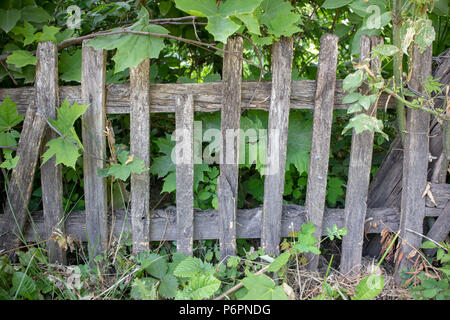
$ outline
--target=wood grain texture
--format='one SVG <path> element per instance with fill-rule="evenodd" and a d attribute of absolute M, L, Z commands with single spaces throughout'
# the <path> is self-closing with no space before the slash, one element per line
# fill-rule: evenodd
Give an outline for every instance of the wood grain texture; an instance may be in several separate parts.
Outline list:
<path fill-rule="evenodd" d="M 354 273 L 358 273 L 361 266 L 362 251 L 364 231 L 364 224 L 366 217 L 368 191 L 370 179 L 370 173 L 372 162 L 374 132 L 367 130 L 358 134 L 353 130 L 346 195 L 345 206 L 345 227 L 347 231 L 347 235 L 343 237 L 342 246 L 342 253 L 340 265 L 340 270 L 342 274 Z M 362 35 L 360 45 L 361 49 L 360 58 L 361 63 L 371 56 L 371 48 L 383 43 L 382 37 L 370 37 Z M 370 66 L 374 71 L 379 67 L 379 61 L 373 59 Z M 365 113 L 372 115 L 376 106 L 371 106 Z"/>
<path fill-rule="evenodd" d="M 446 204 L 438 218 L 434 223 L 432 227 L 426 236 L 438 242 L 445 241 L 450 231 L 450 200 L 448 200 Z M 433 249 L 429 249 L 425 250 L 426 254 L 432 258 L 437 252 L 437 248 Z"/>
<path fill-rule="evenodd" d="M 293 42 L 292 38 L 282 38 L 273 44 L 272 51 L 272 86 L 268 125 L 267 167 L 264 185 L 264 195 L 262 225 L 261 244 L 267 254 L 271 254 L 278 255 L 281 232 L 281 221 L 286 159 L 289 113 L 291 89 L 292 58 L 293 54 Z"/>
<path fill-rule="evenodd" d="M 191 256 L 193 252 L 194 215 L 193 214 L 194 210 L 193 206 L 194 202 L 194 138 L 194 108 L 192 95 L 176 96 L 176 138 L 177 142 L 175 147 L 176 157 L 176 199 L 177 235 L 176 239 L 177 243 L 177 251 Z"/>
<path fill-rule="evenodd" d="M 35 104 L 42 114 L 48 119 L 56 119 L 56 107 L 59 106 L 58 73 L 58 56 L 56 44 L 53 42 L 42 42 L 38 44 L 36 56 L 38 59 L 38 65 L 36 71 L 35 83 L 36 97 Z M 51 237 L 53 228 L 57 228 L 64 233 L 63 191 L 61 165 L 55 166 L 55 156 L 44 164 L 41 169 L 42 202 L 46 228 L 46 238 Z M 66 264 L 66 252 L 54 241 L 49 241 L 47 244 L 49 262 Z M 43 148 L 49 140 L 59 136 L 48 126 L 44 137 Z"/>
<path fill-rule="evenodd" d="M 150 241 L 177 241 L 177 220 L 175 207 L 169 207 L 165 209 L 159 209 L 151 212 Z M 251 209 L 239 209 L 237 213 L 237 238 L 243 238 L 256 239 L 261 237 L 262 207 Z M 367 220 L 371 222 L 366 225 L 367 233 L 380 233 L 387 226 L 393 230 L 399 230 L 399 208 L 368 208 L 367 213 Z M 217 239 L 219 232 L 219 218 L 218 211 L 212 210 L 194 210 L 194 240 L 211 239 Z M 283 212 L 281 222 L 281 237 L 287 237 L 292 230 L 299 230 L 303 223 L 307 222 L 306 211 L 304 207 L 296 205 L 283 205 Z M 86 219 L 85 211 L 71 212 L 66 221 L 66 232 L 76 238 L 86 242 L 87 240 L 85 229 Z M 322 235 L 327 235 L 326 228 L 332 228 L 334 223 L 341 229 L 344 225 L 344 209 L 330 209 L 326 208 L 324 214 Z M 132 231 L 124 210 L 115 210 L 114 235 L 119 236 L 122 231 L 128 232 Z M 37 233 L 41 235 L 45 235 L 45 229 L 42 212 L 33 212 L 33 217 Z M 442 209 L 427 208 L 426 215 L 436 217 L 441 213 Z M 27 228 L 24 235 L 28 241 L 34 241 L 34 234 L 32 228 Z M 5 222 L 0 216 L 0 227 Z M 109 224 L 113 223 L 110 217 Z"/>
<path fill-rule="evenodd" d="M 404 267 L 409 268 L 413 264 L 406 258 L 413 248 L 420 248 L 423 239 L 418 235 L 407 231 L 406 229 L 413 230 L 423 235 L 423 225 L 425 214 L 425 200 L 422 196 L 427 184 L 427 178 L 429 142 L 429 136 L 428 138 L 430 116 L 428 112 L 417 110 L 407 109 L 407 117 L 404 158 L 403 162 L 402 199 L 400 226 L 400 239 L 402 239 L 399 250 L 395 273 L 396 282 L 400 284 L 401 278 L 398 273 Z M 422 54 L 416 45 L 413 48 L 410 86 L 418 92 L 424 92 L 423 82 L 431 75 L 432 50 L 430 46 Z"/>
<path fill-rule="evenodd" d="M 220 220 L 219 223 L 219 237 L 221 260 L 236 254 L 236 223 L 238 188 L 239 162 L 239 132 L 240 126 L 241 104 L 242 68 L 243 40 L 240 36 L 235 38 L 227 40 L 223 62 L 223 102 L 221 112 L 221 122 L 222 142 L 220 172 L 218 179 L 218 204 Z"/>
<path fill-rule="evenodd" d="M 220 111 L 222 104 L 222 83 L 217 81 L 212 83 L 190 83 L 150 84 L 150 112 L 154 113 L 163 112 L 175 112 L 174 96 L 180 94 L 194 94 L 195 111 L 208 112 Z M 255 109 L 268 110 L 271 98 L 271 82 L 244 82 L 242 84 L 242 109 Z M 290 99 L 290 109 L 314 109 L 315 104 L 316 80 L 297 80 L 292 82 L 292 91 Z M 125 114 L 130 112 L 130 85 L 126 84 L 107 84 L 106 110 L 108 114 Z M 34 98 L 34 87 L 29 87 L 8 89 L 0 89 L 0 101 L 9 95 L 12 101 L 16 102 L 19 112 L 25 113 L 26 109 L 30 107 L 30 103 Z M 62 102 L 67 98 L 70 103 L 81 100 L 81 86 L 61 86 L 60 91 L 60 98 Z M 337 80 L 334 104 L 334 109 L 347 109 L 349 105 L 342 103 L 343 95 L 342 80 Z M 384 109 L 387 99 L 387 95 L 382 95 L 378 102 L 378 108 Z M 395 108 L 394 101 L 390 98 L 388 108 Z M 250 105 L 247 104 L 255 91 L 255 96 Z"/>
<path fill-rule="evenodd" d="M 149 89 L 150 69 L 150 60 L 147 58 L 136 67 L 130 67 L 130 108 L 130 154 L 145 162 L 146 167 L 150 167 L 150 93 Z M 150 176 L 148 172 L 140 174 L 131 174 L 131 222 L 133 230 L 132 235 L 132 239 L 133 253 L 137 253 L 149 250 L 150 212 L 149 202 L 150 200 Z"/>
<path fill-rule="evenodd" d="M 316 227 L 315 235 L 319 240 L 322 232 L 322 224 L 325 202 L 330 146 L 331 131 L 333 114 L 337 62 L 338 46 L 338 37 L 331 34 L 327 34 L 321 37 L 320 47 L 319 62 L 317 74 L 317 85 L 316 92 L 312 135 L 308 178 L 305 207 L 307 212 L 308 221 L 313 223 Z M 309 270 L 316 270 L 318 265 L 319 255 L 308 255 L 308 266 Z"/>
<path fill-rule="evenodd" d="M 89 238 L 89 254 L 91 258 L 107 249 L 108 235 L 107 212 L 106 181 L 98 176 L 98 170 L 104 168 L 104 161 L 106 158 L 106 143 L 104 134 L 106 117 L 105 101 L 106 97 L 105 83 L 106 73 L 106 51 L 102 50 L 96 50 L 83 41 L 82 56 L 82 103 L 90 105 L 82 117 L 82 137 L 85 150 L 83 157 L 83 163 L 86 216 L 86 227 Z"/>

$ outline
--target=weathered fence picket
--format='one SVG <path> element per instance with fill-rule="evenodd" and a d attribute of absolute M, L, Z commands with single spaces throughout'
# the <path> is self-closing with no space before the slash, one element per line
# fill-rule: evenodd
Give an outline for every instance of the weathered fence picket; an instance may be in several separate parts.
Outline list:
<path fill-rule="evenodd" d="M 407 117 L 405 143 L 404 149 L 401 210 L 400 225 L 400 232 L 399 237 L 402 239 L 400 245 L 400 250 L 397 255 L 396 274 L 396 282 L 402 282 L 399 273 L 402 268 L 412 266 L 410 259 L 416 255 L 415 250 L 410 257 L 411 251 L 420 247 L 422 240 L 421 235 L 408 231 L 409 229 L 423 235 L 423 223 L 425 216 L 425 200 L 422 196 L 427 184 L 427 174 L 429 157 L 428 154 L 429 139 L 428 134 L 429 130 L 430 114 L 426 111 L 407 109 Z M 431 45 L 422 53 L 417 45 L 414 45 L 413 50 L 411 75 L 410 86 L 418 92 L 424 92 L 424 84 L 426 80 L 431 74 L 432 50 Z"/>
<path fill-rule="evenodd" d="M 238 188 L 239 160 L 239 151 L 241 103 L 242 65 L 243 41 L 241 37 L 227 40 L 223 61 L 223 102 L 221 114 L 222 149 L 221 154 L 220 175 L 218 178 L 218 203 L 220 222 L 220 231 L 219 235 L 220 245 L 220 250 L 222 259 L 236 254 L 236 223 Z"/>
<path fill-rule="evenodd" d="M 267 165 L 264 186 L 264 197 L 262 223 L 261 244 L 267 254 L 279 255 L 279 245 L 281 233 L 281 223 L 286 161 L 288 125 L 289 118 L 291 87 L 292 62 L 293 54 L 293 39 L 282 37 L 279 41 L 275 42 L 272 47 L 272 85 L 268 125 Z"/>
<path fill-rule="evenodd" d="M 325 206 L 325 201 L 327 181 L 333 111 L 336 77 L 338 46 L 338 37 L 331 34 L 327 34 L 321 37 L 320 46 L 319 61 L 317 75 L 317 84 L 315 98 L 315 103 L 312 135 L 308 178 L 305 205 L 308 221 L 312 222 L 316 227 L 315 236 L 320 239 L 322 231 L 322 223 Z M 312 254 L 308 256 L 308 267 L 311 271 L 317 269 L 318 263 L 318 256 Z"/>
<path fill-rule="evenodd" d="M 358 134 L 353 129 L 348 178 L 345 205 L 345 227 L 347 230 L 347 235 L 343 237 L 342 244 L 342 255 L 340 267 L 340 271 L 345 274 L 349 272 L 353 272 L 357 273 L 361 264 L 364 229 L 364 225 L 366 217 L 368 192 L 370 177 L 370 172 L 372 164 L 372 159 L 374 132 L 366 130 Z M 366 59 L 370 58 L 372 48 L 382 43 L 382 38 L 363 35 L 360 42 L 361 51 L 360 56 L 360 63 L 364 63 Z M 376 106 L 372 105 L 366 113 L 372 116 L 376 111 Z M 377 68 L 377 59 L 371 61 L 370 68 Z"/>
<path fill-rule="evenodd" d="M 59 104 L 58 75 L 58 54 L 55 42 L 43 42 L 38 45 L 36 57 L 37 56 L 39 63 L 35 81 L 36 87 L 36 104 L 41 110 L 46 119 L 56 119 L 56 108 Z M 61 165 L 55 166 L 55 158 L 53 157 L 46 162 L 41 168 L 41 179 L 43 210 L 46 228 L 46 238 L 48 239 L 52 234 L 53 228 L 57 228 L 64 234 L 64 224 L 62 176 Z M 55 241 L 49 241 L 47 249 L 50 262 L 66 263 L 66 255 L 64 250 L 60 248 Z M 49 140 L 58 136 L 48 125 L 46 131 L 42 145 L 44 147 Z"/>
<path fill-rule="evenodd" d="M 182 95 L 176 97 L 176 137 L 177 143 L 175 148 L 176 160 L 176 208 L 177 230 L 177 251 L 191 256 L 193 252 L 194 226 L 194 138 L 194 107 L 192 95 Z"/>
<path fill-rule="evenodd" d="M 150 75 L 150 61 L 148 57 L 136 67 L 130 68 L 130 154 L 144 161 L 146 166 L 150 168 L 150 93 L 149 89 Z M 138 253 L 149 249 L 150 215 L 150 177 L 148 172 L 138 174 L 132 174 L 131 179 L 131 214 L 132 236 L 133 252 Z"/>
<path fill-rule="evenodd" d="M 83 158 L 84 181 L 86 216 L 86 226 L 89 242 L 89 256 L 94 257 L 98 254 L 107 249 L 108 235 L 107 212 L 107 199 L 106 180 L 99 177 L 98 170 L 104 168 L 106 157 L 106 144 L 105 135 L 106 111 L 105 107 L 106 91 L 105 85 L 106 75 L 106 51 L 102 50 L 97 50 L 87 45 L 87 41 L 84 41 L 82 51 L 82 103 L 89 105 L 86 111 L 82 117 L 82 135 L 83 145 L 85 150 Z"/>

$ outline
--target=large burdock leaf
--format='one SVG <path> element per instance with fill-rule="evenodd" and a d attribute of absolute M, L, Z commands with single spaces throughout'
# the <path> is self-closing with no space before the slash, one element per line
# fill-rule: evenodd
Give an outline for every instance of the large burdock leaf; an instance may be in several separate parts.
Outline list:
<path fill-rule="evenodd" d="M 89 42 L 89 45 L 94 47 L 96 49 L 107 49 L 105 50 L 117 49 L 117 51 L 113 58 L 115 62 L 115 73 L 122 71 L 129 67 L 135 67 L 146 58 L 157 58 L 164 46 L 164 42 L 162 38 L 152 36 L 132 34 L 128 34 L 127 33 L 114 35 L 99 37 Z M 168 30 L 158 25 L 149 25 L 148 21 L 150 19 L 148 11 L 142 7 L 138 17 L 138 21 L 125 30 L 148 32 L 158 34 L 169 34 Z M 112 31 L 118 31 L 121 29 L 115 29 Z"/>
<path fill-rule="evenodd" d="M 7 33 L 12 29 L 13 29 L 17 22 L 20 20 L 21 16 L 21 12 L 18 10 L 14 9 L 6 10 L 0 9 L 0 29 L 2 29 Z"/>

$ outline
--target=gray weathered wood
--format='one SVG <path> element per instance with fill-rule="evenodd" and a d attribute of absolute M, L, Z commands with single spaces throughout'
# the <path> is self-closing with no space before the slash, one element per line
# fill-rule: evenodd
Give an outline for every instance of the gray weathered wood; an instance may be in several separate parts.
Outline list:
<path fill-rule="evenodd" d="M 156 210 L 151 213 L 150 241 L 177 241 L 177 222 L 175 206 L 169 208 Z M 379 233 L 386 227 L 397 231 L 399 227 L 399 208 L 368 208 L 366 220 L 371 221 L 367 225 L 367 233 Z M 216 210 L 194 210 L 194 240 L 211 239 L 217 239 L 219 232 L 219 216 Z M 261 238 L 261 227 L 262 207 L 252 209 L 239 209 L 237 215 L 237 238 Z M 281 227 L 281 237 L 287 237 L 292 230 L 300 230 L 302 224 L 307 221 L 305 208 L 297 205 L 283 205 L 283 211 Z M 66 221 L 66 233 L 85 242 L 87 241 L 85 229 L 86 215 L 84 210 L 70 213 Z M 330 209 L 326 208 L 324 214 L 322 236 L 327 234 L 326 227 L 330 228 L 335 224 L 341 229 L 344 225 L 344 209 Z M 119 236 L 121 231 L 132 232 L 125 210 L 115 210 L 114 235 Z M 41 211 L 32 213 L 36 231 L 40 235 L 45 235 L 45 228 Z M 441 213 L 442 209 L 427 208 L 426 215 L 436 217 Z M 34 241 L 34 234 L 32 228 L 27 228 L 24 235 L 28 241 Z M 0 227 L 4 222 L 0 214 Z"/>
<path fill-rule="evenodd" d="M 40 90 L 32 90 L 33 95 L 29 97 L 31 101 L 37 100 L 39 104 L 28 108 L 26 114 L 16 154 L 19 158 L 17 166 L 13 169 L 7 192 L 8 201 L 5 207 L 4 222 L 0 231 L 0 248 L 8 250 L 19 246 L 24 241 L 22 231 L 28 221 L 28 205 L 31 195 L 35 170 L 38 160 L 45 133 L 46 123 L 45 117 L 46 113 L 46 106 L 43 100 L 42 91 Z M 42 61 L 37 64 L 37 70 L 38 78 L 35 84 L 36 86 L 46 85 L 44 77 L 44 73 L 50 70 L 50 65 Z M 49 92 L 49 102 L 54 98 L 54 92 Z M 14 253 L 9 255 L 13 257 Z M 46 45 L 44 43 L 41 48 Z M 47 236 L 46 232 L 43 236 Z"/>
<path fill-rule="evenodd" d="M 425 200 L 422 196 L 427 183 L 428 155 L 429 138 L 428 138 L 430 114 L 424 111 L 407 109 L 407 120 L 404 159 L 403 163 L 402 200 L 400 224 L 400 235 L 401 243 L 397 257 L 395 274 L 396 281 L 400 284 L 401 278 L 398 273 L 404 267 L 409 268 L 412 264 L 407 258 L 413 248 L 410 247 L 419 248 L 423 239 L 420 236 L 414 233 L 406 231 L 406 229 L 414 230 L 420 234 L 423 234 L 423 225 L 425 214 Z M 413 48 L 411 77 L 410 86 L 417 91 L 424 92 L 423 82 L 431 75 L 432 47 L 427 48 L 423 53 L 419 53 L 419 48 L 415 45 Z"/>
<path fill-rule="evenodd" d="M 320 47 L 319 62 L 317 74 L 317 83 L 311 144 L 310 161 L 305 205 L 307 213 L 308 221 L 312 222 L 316 227 L 315 235 L 319 240 L 322 232 L 322 222 L 325 205 L 325 201 L 328 169 L 330 147 L 330 143 L 334 101 L 338 47 L 338 37 L 331 34 L 325 34 L 321 39 Z M 318 265 L 318 255 L 308 255 L 308 268 L 311 270 L 316 270 Z"/>
<path fill-rule="evenodd" d="M 438 242 L 445 241 L 450 231 L 450 200 L 448 200 L 446 206 L 442 210 L 441 214 L 435 222 L 430 230 L 427 234 L 427 237 L 432 239 Z M 424 251 L 432 258 L 436 253 L 437 249 L 428 249 Z"/>
<path fill-rule="evenodd" d="M 223 61 L 223 103 L 221 111 L 221 122 L 222 142 L 220 170 L 220 175 L 218 179 L 218 204 L 220 220 L 219 225 L 220 253 L 222 259 L 236 254 L 236 223 L 238 188 L 239 160 L 239 137 L 241 106 L 242 61 L 243 47 L 243 42 L 241 37 L 237 37 L 233 39 L 229 38 L 226 45 L 226 51 Z"/>
<path fill-rule="evenodd" d="M 342 253 L 340 265 L 340 270 L 343 274 L 352 273 L 358 273 L 361 263 L 364 229 L 364 224 L 366 216 L 368 191 L 370 179 L 370 172 L 372 163 L 372 159 L 374 132 L 367 130 L 357 134 L 353 129 L 348 179 L 347 186 L 345 208 L 345 227 L 347 231 L 347 235 L 343 237 L 342 246 Z M 361 63 L 371 56 L 371 48 L 383 43 L 382 37 L 370 37 L 362 35 L 360 45 L 361 49 L 360 58 Z M 379 66 L 378 60 L 372 60 L 370 68 L 376 70 Z M 375 106 L 371 106 L 366 112 L 371 115 L 374 115 Z"/>
<path fill-rule="evenodd" d="M 48 119 L 56 119 L 56 107 L 59 106 L 58 73 L 58 54 L 55 42 L 40 42 L 38 46 L 36 55 L 38 62 L 36 69 L 35 87 L 36 97 L 35 105 L 44 115 Z M 64 216 L 62 198 L 63 189 L 62 186 L 62 180 L 61 165 L 55 166 L 55 156 L 44 164 L 41 168 L 41 180 L 43 209 L 46 227 L 46 238 L 51 237 L 53 228 L 57 228 L 64 233 Z M 66 264 L 66 252 L 54 241 L 49 241 L 47 244 L 49 262 Z M 43 146 L 52 139 L 59 136 L 47 126 L 46 133 L 44 139 Z"/>
<path fill-rule="evenodd" d="M 179 84 L 175 83 L 163 84 L 150 84 L 151 95 L 150 104 L 150 112 L 154 113 L 161 112 L 175 112 L 173 97 L 179 94 L 194 94 L 195 111 L 209 112 L 220 111 L 222 104 L 222 82 L 212 83 L 189 83 Z M 242 108 L 268 110 L 270 102 L 271 90 L 271 82 L 242 82 Z M 292 92 L 289 106 L 293 109 L 313 109 L 316 89 L 316 80 L 297 80 L 292 82 Z M 108 114 L 125 114 L 130 112 L 130 91 L 129 84 L 108 84 L 106 102 Z M 8 89 L 0 89 L 0 101 L 9 95 L 12 101 L 16 102 L 19 112 L 24 113 L 34 98 L 34 87 L 29 87 Z M 62 102 L 67 98 L 70 103 L 81 100 L 81 91 L 80 86 L 61 86 L 60 91 L 60 98 Z M 347 109 L 349 105 L 342 103 L 343 94 L 342 89 L 342 80 L 337 80 L 334 105 L 334 109 Z M 378 102 L 378 108 L 384 109 L 387 99 L 387 95 L 382 95 Z M 395 108 L 394 99 L 389 99 L 388 108 Z M 256 89 L 257 89 L 252 103 L 247 105 Z"/>
<path fill-rule="evenodd" d="M 191 256 L 193 252 L 193 239 L 194 227 L 193 214 L 194 210 L 193 208 L 194 196 L 193 192 L 194 180 L 194 108 L 192 95 L 176 96 L 176 152 L 176 193 L 177 239 L 177 251 Z"/>
<path fill-rule="evenodd" d="M 292 57 L 293 57 L 293 42 L 292 38 L 282 38 L 273 44 L 272 51 L 272 86 L 268 125 L 267 167 L 264 185 L 264 198 L 262 224 L 261 245 L 267 254 L 279 255 L 279 245 L 281 233 L 281 221 L 285 174 L 289 112 L 291 89 Z"/>
<path fill-rule="evenodd" d="M 106 93 L 105 87 L 106 71 L 106 51 L 102 50 L 96 50 L 83 41 L 82 56 L 82 104 L 90 104 L 82 118 L 82 132 L 83 144 L 85 151 L 83 157 L 84 165 L 83 169 L 84 173 L 85 206 L 86 208 L 86 227 L 89 240 L 89 253 L 90 257 L 94 257 L 98 254 L 107 249 L 108 236 L 106 184 L 105 180 L 98 176 L 98 170 L 104 168 L 104 161 L 106 158 L 106 143 L 104 134 L 106 117 L 105 103 Z"/>
<path fill-rule="evenodd" d="M 149 88 L 150 60 L 147 58 L 136 67 L 130 67 L 130 139 L 130 154 L 144 161 L 148 168 L 150 165 L 150 102 L 149 98 L 150 94 Z M 148 172 L 140 174 L 132 174 L 131 179 L 131 222 L 133 230 L 132 237 L 133 252 L 137 253 L 149 250 L 149 235 L 150 209 L 149 205 L 150 197 L 150 177 Z"/>

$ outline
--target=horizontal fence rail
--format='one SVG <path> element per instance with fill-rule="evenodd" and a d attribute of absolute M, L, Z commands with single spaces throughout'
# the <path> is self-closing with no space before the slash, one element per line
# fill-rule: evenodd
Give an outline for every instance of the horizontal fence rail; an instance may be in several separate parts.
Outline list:
<path fill-rule="evenodd" d="M 194 83 L 180 84 L 176 83 L 158 84 L 150 84 L 150 112 L 154 113 L 175 112 L 175 105 L 174 96 L 182 94 L 193 94 L 194 100 L 194 111 L 203 112 L 209 112 L 220 111 L 222 107 L 222 82 L 213 82 L 209 83 Z M 242 81 L 242 109 L 255 109 L 268 110 L 270 104 L 271 88 L 271 82 L 248 82 Z M 130 84 L 107 84 L 106 89 L 106 114 L 125 114 L 130 113 Z M 293 80 L 291 86 L 290 109 L 314 109 L 315 104 L 316 80 Z M 19 112 L 25 113 L 26 109 L 33 105 L 35 91 L 34 87 L 23 87 L 10 89 L 0 88 L 0 101 L 8 95 L 17 105 Z M 60 91 L 60 100 L 63 101 L 67 98 L 70 103 L 81 101 L 81 86 L 61 86 Z M 334 103 L 334 109 L 346 109 L 350 106 L 341 102 L 344 96 L 342 88 L 342 80 L 336 80 L 336 87 Z M 382 109 L 386 108 L 387 95 L 382 95 L 378 102 L 378 108 Z M 390 99 L 387 106 L 390 110 L 395 108 L 395 99 Z M 254 99 L 248 104 L 255 91 Z"/>

